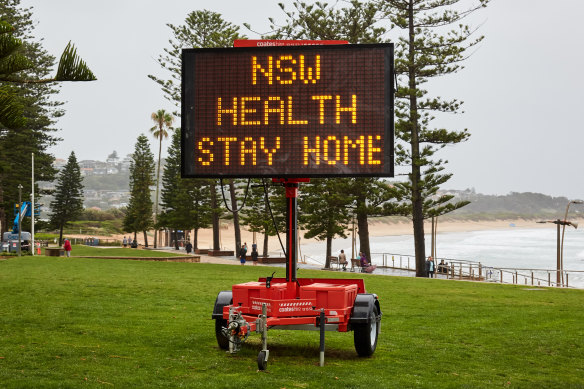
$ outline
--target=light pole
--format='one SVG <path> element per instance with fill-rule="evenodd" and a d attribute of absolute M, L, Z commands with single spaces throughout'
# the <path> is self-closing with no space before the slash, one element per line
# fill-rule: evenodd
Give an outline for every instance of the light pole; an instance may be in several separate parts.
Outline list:
<path fill-rule="evenodd" d="M 22 206 L 22 202 L 21 198 L 23 186 L 20 183 L 18 186 L 19 195 L 18 202 L 19 203 L 18 210 L 18 255 L 20 258 L 21 254 L 21 233 L 22 219 L 21 221 L 22 214 L 21 210 Z"/>
<path fill-rule="evenodd" d="M 539 221 L 536 223 L 552 223 L 557 225 L 557 269 L 556 286 L 563 285 L 561 273 L 561 257 L 560 230 L 560 226 L 570 225 L 577 229 L 577 224 L 567 221 L 558 219 L 553 221 Z"/>
<path fill-rule="evenodd" d="M 560 256 L 560 266 L 561 274 L 562 286 L 564 281 L 563 278 L 563 270 L 564 268 L 563 263 L 564 265 L 563 258 L 563 248 L 564 240 L 565 228 L 565 224 L 563 224 L 562 231 L 561 241 Z M 571 204 L 583 204 L 584 202 L 584 201 L 578 200 L 571 200 L 567 205 L 564 219 L 564 223 L 566 223 L 567 219 L 568 211 Z M 577 224 L 573 223 L 574 227 L 577 228 Z"/>

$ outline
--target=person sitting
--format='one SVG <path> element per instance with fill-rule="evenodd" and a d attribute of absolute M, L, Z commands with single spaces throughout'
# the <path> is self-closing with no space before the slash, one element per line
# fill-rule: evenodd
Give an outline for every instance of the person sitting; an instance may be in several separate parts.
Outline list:
<path fill-rule="evenodd" d="M 363 252 L 360 252 L 359 255 L 360 260 L 362 269 L 363 268 L 367 268 L 365 267 L 369 266 L 369 263 L 366 256 Z"/>
<path fill-rule="evenodd" d="M 361 270 L 362 272 L 371 273 L 376 269 L 376 266 L 371 264 L 368 260 L 365 254 L 365 253 L 360 252 Z"/>
<path fill-rule="evenodd" d="M 448 271 L 448 263 L 446 263 L 445 264 L 444 259 L 442 259 L 438 266 L 438 273 L 446 274 Z"/>
<path fill-rule="evenodd" d="M 348 262 L 347 261 L 345 253 L 344 255 L 344 250 L 341 250 L 341 251 L 338 258 L 339 263 L 342 267 L 344 272 L 346 270 Z"/>

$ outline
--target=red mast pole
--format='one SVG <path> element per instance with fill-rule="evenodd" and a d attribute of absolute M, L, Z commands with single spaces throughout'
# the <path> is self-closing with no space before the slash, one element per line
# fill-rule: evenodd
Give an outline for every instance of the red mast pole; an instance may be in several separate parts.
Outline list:
<path fill-rule="evenodd" d="M 296 182 L 285 182 L 286 194 L 287 218 L 286 247 L 286 253 L 287 257 L 286 268 L 286 282 L 296 282 L 297 280 L 296 270 L 297 242 L 297 197 L 299 184 Z"/>
<path fill-rule="evenodd" d="M 286 282 L 297 282 L 297 277 L 296 271 L 297 267 L 297 252 L 298 232 L 297 217 L 298 205 L 297 201 L 299 184 L 301 182 L 310 182 L 310 179 L 306 178 L 282 178 L 278 179 L 274 179 L 271 181 L 282 183 L 286 189 L 287 224 L 286 237 L 286 254 L 287 258 L 286 265 Z"/>

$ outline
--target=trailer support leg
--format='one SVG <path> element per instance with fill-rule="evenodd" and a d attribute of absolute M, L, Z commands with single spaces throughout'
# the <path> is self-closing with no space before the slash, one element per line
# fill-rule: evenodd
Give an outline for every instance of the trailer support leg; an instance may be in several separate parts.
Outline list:
<path fill-rule="evenodd" d="M 258 355 L 258 370 L 264 370 L 267 368 L 267 364 L 269 355 L 269 351 L 267 348 L 267 306 L 264 302 L 262 305 L 262 313 L 258 319 L 256 327 L 256 331 L 261 331 L 262 341 L 262 349 Z"/>
<path fill-rule="evenodd" d="M 323 367 L 324 365 L 325 339 L 325 311 L 323 307 L 320 312 L 320 366 Z"/>

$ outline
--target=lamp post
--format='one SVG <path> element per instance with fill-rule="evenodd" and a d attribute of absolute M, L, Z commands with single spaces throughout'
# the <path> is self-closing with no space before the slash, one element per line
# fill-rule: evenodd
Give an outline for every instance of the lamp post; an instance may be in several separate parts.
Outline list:
<path fill-rule="evenodd" d="M 563 271 L 564 267 L 563 256 L 563 248 L 564 240 L 565 228 L 565 224 L 563 224 L 562 231 L 561 241 L 560 256 L 560 266 L 561 274 L 562 286 L 564 281 L 563 278 Z M 566 223 L 567 219 L 568 211 L 571 204 L 584 204 L 584 201 L 580 200 L 571 200 L 567 205 L 564 219 L 564 223 Z M 576 227 L 578 225 L 576 224 L 572 224 Z"/>
<path fill-rule="evenodd" d="M 572 222 L 558 219 L 551 221 L 539 221 L 536 223 L 552 223 L 557 225 L 557 271 L 556 286 L 563 285 L 561 273 L 562 269 L 561 256 L 560 230 L 560 226 L 570 225 L 577 229 L 577 224 Z"/>
<path fill-rule="evenodd" d="M 21 199 L 23 186 L 20 183 L 18 186 L 19 195 L 18 200 L 19 207 L 18 205 L 18 244 L 17 249 L 18 255 L 20 258 L 21 254 L 21 233 L 22 219 L 21 221 L 22 215 L 21 209 L 22 207 L 22 201 Z"/>

